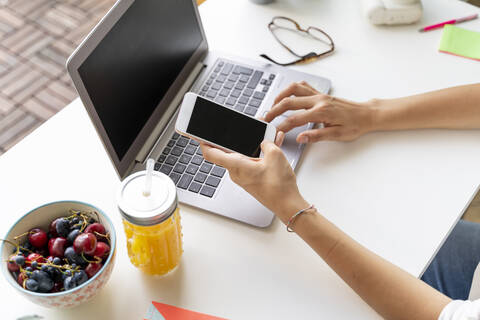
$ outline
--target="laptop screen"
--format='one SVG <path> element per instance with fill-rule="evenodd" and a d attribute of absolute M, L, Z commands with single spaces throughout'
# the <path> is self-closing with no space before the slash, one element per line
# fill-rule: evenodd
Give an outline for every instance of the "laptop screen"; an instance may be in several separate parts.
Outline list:
<path fill-rule="evenodd" d="M 159 103 L 180 72 L 202 41 L 202 35 L 191 0 L 136 0 L 127 10 L 78 69 L 81 78 L 118 157 L 120 162 L 152 114 Z"/>

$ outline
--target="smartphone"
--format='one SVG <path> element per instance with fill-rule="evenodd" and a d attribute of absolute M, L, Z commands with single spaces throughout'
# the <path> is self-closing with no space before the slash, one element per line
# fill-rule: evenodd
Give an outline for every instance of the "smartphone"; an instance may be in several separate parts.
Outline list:
<path fill-rule="evenodd" d="M 178 133 L 220 148 L 226 150 L 240 153 L 249 157 L 258 158 L 261 152 L 260 145 L 263 140 L 275 141 L 276 127 L 271 124 L 246 115 L 237 111 L 208 100 L 191 92 L 185 94 L 178 116 L 175 128 Z"/>

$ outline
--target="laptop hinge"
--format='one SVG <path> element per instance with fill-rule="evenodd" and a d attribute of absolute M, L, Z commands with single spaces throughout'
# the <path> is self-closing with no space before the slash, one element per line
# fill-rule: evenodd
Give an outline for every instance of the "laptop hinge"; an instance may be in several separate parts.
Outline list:
<path fill-rule="evenodd" d="M 190 74 L 172 101 L 167 108 L 167 112 L 160 120 L 156 126 L 135 158 L 135 162 L 144 163 L 144 162 L 159 138 L 165 130 L 171 118 L 175 113 L 184 96 L 185 93 L 189 91 L 195 81 L 205 66 L 201 60 L 195 66 Z"/>

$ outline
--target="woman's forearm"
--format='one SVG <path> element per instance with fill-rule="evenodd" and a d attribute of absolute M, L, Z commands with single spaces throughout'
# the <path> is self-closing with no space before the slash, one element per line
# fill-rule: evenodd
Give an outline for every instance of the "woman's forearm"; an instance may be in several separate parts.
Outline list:
<path fill-rule="evenodd" d="M 450 88 L 407 97 L 394 99 L 383 99 L 371 101 L 373 113 L 372 131 L 397 130 L 428 128 L 457 129 L 471 129 L 480 128 L 480 84 L 474 84 Z"/>
<path fill-rule="evenodd" d="M 356 242 L 322 216 L 311 210 L 299 216 L 294 225 L 295 232 L 313 249 L 322 257 L 325 261 L 357 294 L 383 317 L 389 319 L 437 319 L 442 309 L 449 303 L 450 299 L 409 274 L 370 251 Z"/>

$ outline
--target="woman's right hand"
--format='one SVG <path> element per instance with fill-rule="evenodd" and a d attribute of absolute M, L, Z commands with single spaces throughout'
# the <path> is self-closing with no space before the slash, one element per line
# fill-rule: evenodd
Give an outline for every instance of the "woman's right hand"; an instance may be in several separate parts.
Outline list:
<path fill-rule="evenodd" d="M 310 122 L 318 124 L 323 122 L 324 128 L 316 128 L 302 132 L 297 137 L 297 143 L 306 143 L 326 140 L 345 141 L 350 141 L 355 139 L 368 132 L 373 130 L 373 125 L 375 113 L 375 101 L 371 101 L 366 103 L 357 103 L 341 99 L 320 93 L 304 81 L 297 83 L 293 83 L 287 88 L 281 92 L 275 100 L 274 105 L 265 117 L 265 121 L 270 122 L 277 117 L 289 110 L 300 110 L 290 116 L 276 128 L 286 133 L 296 127 L 302 126 Z"/>
<path fill-rule="evenodd" d="M 221 150 L 202 143 L 201 146 L 203 155 L 206 160 L 224 167 L 228 170 L 231 179 L 279 217 L 285 224 L 295 212 L 301 209 L 306 208 L 308 204 L 301 195 L 297 187 L 295 174 L 280 148 L 272 142 L 264 141 L 261 146 L 264 157 L 256 159 L 249 158 L 238 153 L 228 153 Z"/>

